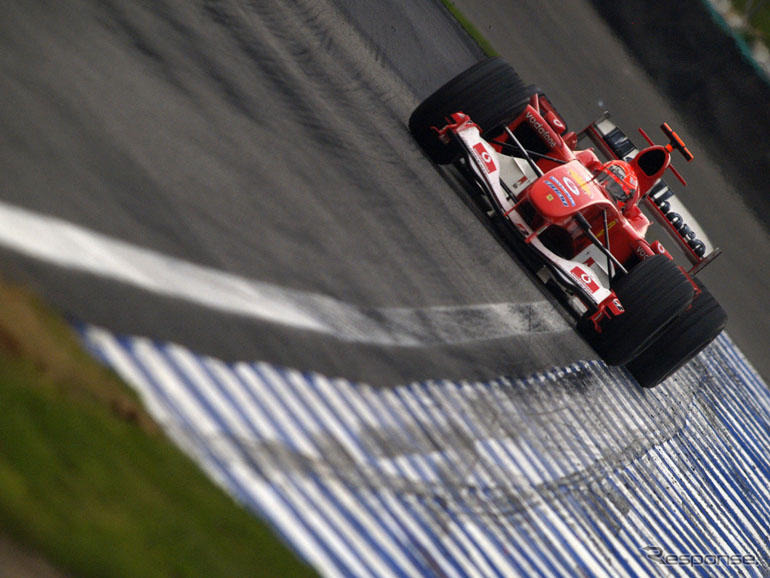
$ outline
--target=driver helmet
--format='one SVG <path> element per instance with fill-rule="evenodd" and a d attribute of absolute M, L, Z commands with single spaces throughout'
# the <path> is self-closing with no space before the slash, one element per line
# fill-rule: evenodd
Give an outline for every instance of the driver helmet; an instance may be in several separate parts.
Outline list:
<path fill-rule="evenodd" d="M 612 160 L 602 165 L 595 178 L 598 183 L 620 204 L 626 204 L 633 200 L 639 189 L 637 176 L 629 163 L 618 160 Z"/>

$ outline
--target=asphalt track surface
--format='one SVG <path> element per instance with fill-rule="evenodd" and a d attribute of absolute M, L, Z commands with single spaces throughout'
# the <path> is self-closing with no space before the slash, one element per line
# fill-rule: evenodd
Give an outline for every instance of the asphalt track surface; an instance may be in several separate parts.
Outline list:
<path fill-rule="evenodd" d="M 50 8 L 11 7 L 4 24 L 6 83 L 3 189 L 6 201 L 181 259 L 283 287 L 325 295 L 354 306 L 414 308 L 503 302 L 542 303 L 545 299 L 414 145 L 404 125 L 415 99 L 382 50 L 355 33 L 336 7 L 313 3 L 245 6 L 227 2 L 187 8 L 159 2 L 148 7 L 106 3 L 70 3 Z M 69 269 L 9 259 L 10 268 L 29 278 L 49 300 L 73 317 L 123 332 L 173 340 L 227 359 L 257 359 L 377 383 L 399 383 L 424 377 L 492 377 L 501 373 L 526 372 L 590 354 L 588 348 L 569 331 L 482 342 L 464 347 L 386 348 L 346 343 L 276 324 L 254 323 Z M 434 41 L 416 52 L 456 55 L 437 72 L 443 77 L 473 62 L 479 55 L 449 19 L 433 18 L 444 31 L 427 36 Z M 434 69 L 411 66 L 425 77 L 411 81 L 422 93 L 436 82 Z M 432 20 L 419 13 L 412 15 L 412 28 Z M 426 2 L 422 10 L 435 13 L 435 6 Z"/>
<path fill-rule="evenodd" d="M 443 307 L 509 303 L 559 311 L 502 246 L 469 201 L 452 172 L 433 168 L 408 136 L 406 118 L 421 98 L 482 55 L 437 3 L 427 2 L 203 2 L 144 2 L 5 3 L 0 29 L 0 159 L 0 195 L 4 203 L 61 219 L 93 232 L 206 268 L 301 294 L 326 297 L 373 315 L 395 309 L 421 313 Z M 2 252 L 3 272 L 28 282 L 68 316 L 121 333 L 171 341 L 225 360 L 255 360 L 378 385 L 401 385 L 419 379 L 493 379 L 503 375 L 517 377 L 595 357 L 570 329 L 538 326 L 503 339 L 415 345 L 346 341 L 314 331 L 226 312 L 131 283 L 19 254 L 6 243 Z M 551 6 L 532 1 L 504 7 L 493 2 L 458 2 L 459 6 L 526 78 L 545 88 L 574 129 L 588 123 L 607 107 L 621 126 L 654 129 L 662 119 L 676 125 L 698 157 L 692 166 L 679 166 L 692 185 L 683 195 L 711 237 L 727 254 L 703 273 L 704 281 L 730 312 L 729 333 L 765 377 L 770 374 L 767 357 L 768 234 L 744 207 L 725 176 L 730 171 L 704 155 L 668 103 L 659 96 L 588 2 L 566 2 Z M 625 401 L 642 396 L 649 409 L 640 430 L 609 427 L 608 464 L 639 450 L 634 440 L 655 431 L 677 433 L 693 391 L 673 387 L 649 396 L 624 384 L 618 391 Z M 598 382 L 586 390 L 567 381 L 569 408 L 590 407 L 614 426 L 626 423 L 626 411 L 615 407 Z M 527 385 L 518 408 L 539 407 L 538 421 L 551 422 L 536 383 Z M 698 364 L 687 375 L 696 380 Z"/>
<path fill-rule="evenodd" d="M 1 180 L 3 200 L 161 253 L 247 278 L 324 295 L 361 308 L 455 306 L 484 303 L 539 303 L 546 299 L 470 208 L 460 186 L 430 165 L 410 139 L 404 124 L 417 100 L 480 57 L 479 51 L 433 2 L 300 2 L 285 6 L 269 3 L 206 2 L 199 6 L 170 2 L 131 4 L 83 1 L 46 6 L 32 2 L 9 5 L 3 20 Z M 227 359 L 257 359 L 378 383 L 400 383 L 424 377 L 479 378 L 528 372 L 592 356 L 589 348 L 569 330 L 454 346 L 411 348 L 346 344 L 310 333 L 213 311 L 112 281 L 6 255 L 6 273 L 29 280 L 47 299 L 69 315 L 122 332 L 175 341 Z M 497 3 L 457 3 L 478 22 L 479 28 L 523 74 L 549 92 L 574 128 L 586 124 L 607 106 L 621 126 L 653 128 L 664 118 L 686 131 L 587 2 L 560 3 L 558 9 L 535 2 L 517 3 L 514 15 Z M 726 254 L 702 276 L 731 314 L 730 334 L 762 373 L 768 375 L 767 259 L 770 242 L 710 158 L 700 155 L 695 164 L 681 168 L 691 183 L 693 211 Z"/>

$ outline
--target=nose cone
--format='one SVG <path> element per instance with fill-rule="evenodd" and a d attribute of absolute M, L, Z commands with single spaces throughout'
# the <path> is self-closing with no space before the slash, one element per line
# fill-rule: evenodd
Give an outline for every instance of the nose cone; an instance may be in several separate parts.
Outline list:
<path fill-rule="evenodd" d="M 594 201 L 598 196 L 595 183 L 591 182 L 592 175 L 578 163 L 571 162 L 551 170 L 533 184 L 530 193 L 530 201 L 538 213 L 553 224 L 562 225 L 577 211 Z"/>

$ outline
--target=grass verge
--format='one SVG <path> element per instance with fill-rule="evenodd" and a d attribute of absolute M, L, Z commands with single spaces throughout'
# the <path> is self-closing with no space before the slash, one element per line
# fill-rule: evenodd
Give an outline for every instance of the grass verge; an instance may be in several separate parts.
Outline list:
<path fill-rule="evenodd" d="M 770 47 L 770 3 L 766 0 L 733 0 L 733 4 L 737 11 L 743 15 L 746 21 L 746 27 L 742 32 L 744 39 L 750 42 L 757 40 L 761 41 Z"/>
<path fill-rule="evenodd" d="M 491 57 L 498 56 L 497 51 L 493 48 L 491 44 L 470 21 L 454 4 L 451 0 L 442 0 L 442 3 L 452 16 L 476 43 L 487 56 Z"/>
<path fill-rule="evenodd" d="M 269 527 L 237 505 L 163 436 L 129 388 L 85 353 L 66 322 L 57 317 L 26 291 L 0 283 L 0 460 L 0 525 L 15 542 L 36 552 L 62 571 L 80 576 L 312 576 L 315 572 L 302 562 L 274 535 Z"/>

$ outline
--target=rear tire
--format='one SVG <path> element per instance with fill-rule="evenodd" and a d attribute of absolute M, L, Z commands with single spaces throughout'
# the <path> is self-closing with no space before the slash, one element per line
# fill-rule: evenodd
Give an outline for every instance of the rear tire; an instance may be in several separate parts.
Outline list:
<path fill-rule="evenodd" d="M 578 330 L 608 365 L 623 365 L 628 363 L 642 352 L 672 320 L 685 311 L 692 301 L 694 292 L 689 280 L 670 259 L 663 255 L 656 255 L 642 261 L 612 285 L 625 311 L 622 315 L 603 321 L 601 334 L 596 332 L 588 313 L 578 322 Z"/>
<path fill-rule="evenodd" d="M 650 388 L 656 386 L 683 366 L 714 340 L 725 327 L 727 320 L 726 312 L 702 284 L 696 280 L 701 293 L 694 298 L 692 305 L 664 330 L 656 340 L 638 356 L 625 365 L 628 370 L 642 387 Z"/>
<path fill-rule="evenodd" d="M 456 148 L 440 141 L 433 127 L 440 129 L 447 124 L 447 116 L 460 111 L 468 115 L 490 139 L 495 136 L 494 132 L 501 129 L 519 116 L 529 102 L 532 95 L 539 91 L 533 86 L 526 86 L 512 67 L 502 59 L 496 57 L 480 61 L 449 81 L 424 100 L 412 113 L 409 120 L 409 130 L 415 139 L 431 159 L 438 164 L 450 163 L 458 152 Z"/>

